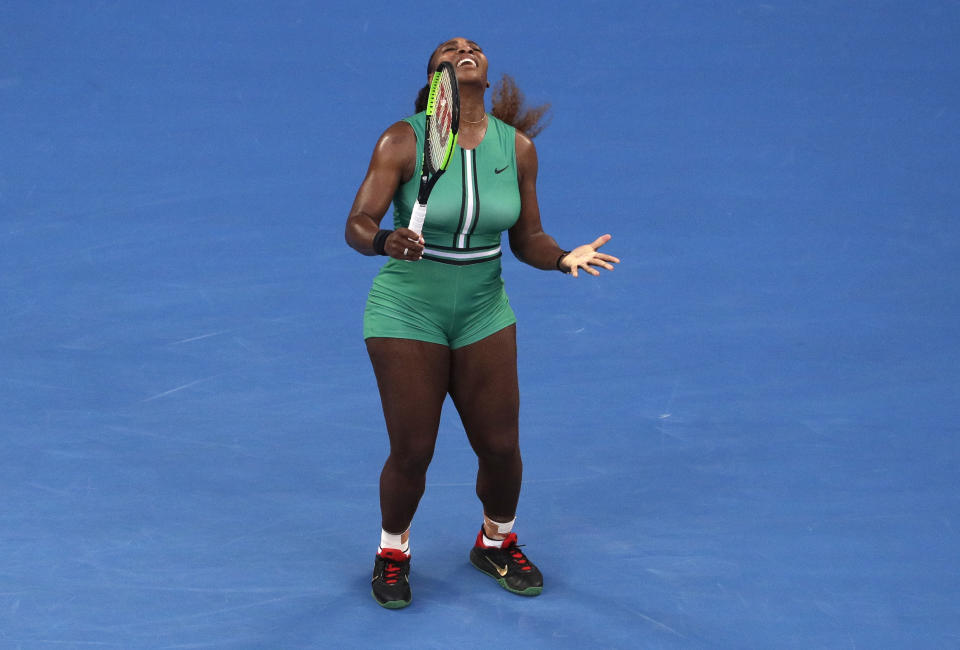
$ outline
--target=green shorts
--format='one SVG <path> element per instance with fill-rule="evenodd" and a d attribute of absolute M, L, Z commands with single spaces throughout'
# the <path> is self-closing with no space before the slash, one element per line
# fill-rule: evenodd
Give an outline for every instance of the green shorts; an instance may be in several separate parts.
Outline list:
<path fill-rule="evenodd" d="M 410 339 L 442 344 L 454 349 L 476 342 L 516 322 L 515 316 L 505 293 L 500 272 L 500 262 L 498 258 L 472 264 L 458 265 L 424 259 L 413 263 L 390 258 L 376 277 L 369 294 L 364 314 L 364 338 L 382 337 Z"/>

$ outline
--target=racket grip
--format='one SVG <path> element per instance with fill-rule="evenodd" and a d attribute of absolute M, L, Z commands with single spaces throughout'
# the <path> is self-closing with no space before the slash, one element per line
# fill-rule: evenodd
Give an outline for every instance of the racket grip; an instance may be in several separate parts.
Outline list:
<path fill-rule="evenodd" d="M 427 207 L 425 204 L 421 204 L 418 200 L 415 204 L 412 210 L 408 228 L 419 235 L 421 234 L 425 219 Z"/>

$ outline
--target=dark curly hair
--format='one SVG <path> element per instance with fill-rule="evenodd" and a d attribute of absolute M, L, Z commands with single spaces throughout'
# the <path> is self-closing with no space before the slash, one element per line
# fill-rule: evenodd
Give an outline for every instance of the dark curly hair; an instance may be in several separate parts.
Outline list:
<path fill-rule="evenodd" d="M 525 97 L 513 78 L 509 75 L 503 74 L 501 80 L 494 85 L 492 91 L 492 105 L 491 114 L 497 118 L 521 131 L 531 138 L 542 132 L 549 123 L 548 112 L 550 108 L 550 103 L 528 108 L 524 105 Z M 419 92 L 415 101 L 415 113 L 425 111 L 429 94 L 430 85 L 426 84 Z M 433 52 L 428 61 L 428 76 L 434 71 L 433 60 Z"/>

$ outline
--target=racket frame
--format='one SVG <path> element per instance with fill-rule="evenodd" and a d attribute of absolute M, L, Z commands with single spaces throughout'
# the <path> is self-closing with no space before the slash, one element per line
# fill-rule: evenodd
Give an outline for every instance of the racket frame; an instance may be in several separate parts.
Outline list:
<path fill-rule="evenodd" d="M 449 166 L 458 139 L 460 111 L 459 94 L 454 65 L 446 61 L 439 64 L 433 75 L 427 102 L 420 184 L 416 203 L 411 214 L 409 228 L 419 235 L 422 231 L 426 213 L 426 205 L 433 187 Z M 450 136 L 447 141 L 439 167 L 434 169 L 432 164 L 433 154 L 430 133 L 434 121 L 437 117 L 438 101 L 443 73 L 449 74 L 451 97 L 447 103 L 450 111 Z"/>

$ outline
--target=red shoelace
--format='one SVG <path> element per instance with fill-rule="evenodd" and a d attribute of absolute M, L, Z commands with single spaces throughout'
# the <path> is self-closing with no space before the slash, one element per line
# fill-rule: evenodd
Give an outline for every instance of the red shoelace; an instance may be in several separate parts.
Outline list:
<path fill-rule="evenodd" d="M 387 561 L 384 570 L 384 582 L 391 585 L 398 582 L 402 570 L 402 566 L 394 562 L 404 562 L 409 558 L 403 552 L 395 549 L 386 548 L 380 552 L 379 556 Z"/>
<path fill-rule="evenodd" d="M 511 533 L 503 540 L 502 548 L 508 552 L 516 563 L 520 566 L 520 571 L 531 571 L 532 567 L 522 551 L 519 550 L 517 543 L 517 537 L 515 533 Z"/>

